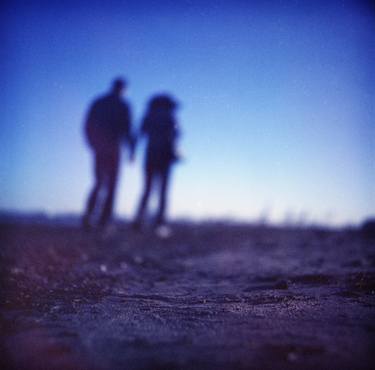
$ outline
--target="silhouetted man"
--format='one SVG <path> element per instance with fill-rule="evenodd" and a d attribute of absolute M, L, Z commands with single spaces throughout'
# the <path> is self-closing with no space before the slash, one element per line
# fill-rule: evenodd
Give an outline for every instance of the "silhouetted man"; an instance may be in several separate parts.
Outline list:
<path fill-rule="evenodd" d="M 156 227 L 165 224 L 165 214 L 167 203 L 167 194 L 172 164 L 179 158 L 176 152 L 176 140 L 179 134 L 179 130 L 174 115 L 177 104 L 172 98 L 167 95 L 157 95 L 151 99 L 145 116 L 142 123 L 140 135 L 147 137 L 147 145 L 144 170 L 144 187 L 138 210 L 134 224 L 134 228 L 139 228 L 143 220 L 150 194 L 155 185 L 159 185 L 158 190 L 159 199 L 158 208 L 154 223 Z"/>
<path fill-rule="evenodd" d="M 87 229 L 94 223 L 100 227 L 106 226 L 111 219 L 113 208 L 116 187 L 119 171 L 119 166 L 121 147 L 121 143 L 125 143 L 130 147 L 131 159 L 133 156 L 134 146 L 134 142 L 131 131 L 131 120 L 129 107 L 127 103 L 123 100 L 122 95 L 126 87 L 126 82 L 122 79 L 116 79 L 113 83 L 112 87 L 109 93 L 99 98 L 93 102 L 89 110 L 85 123 L 85 135 L 94 156 L 94 167 L 95 181 L 94 186 L 89 195 L 87 202 L 86 210 L 82 221 L 83 227 Z"/>

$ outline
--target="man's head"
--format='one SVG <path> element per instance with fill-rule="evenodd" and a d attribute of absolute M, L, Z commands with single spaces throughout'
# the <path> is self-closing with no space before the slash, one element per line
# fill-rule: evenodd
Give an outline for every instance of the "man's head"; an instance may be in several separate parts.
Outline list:
<path fill-rule="evenodd" d="M 127 81 L 123 78 L 117 78 L 113 81 L 111 90 L 115 95 L 120 96 L 126 89 L 127 85 Z"/>

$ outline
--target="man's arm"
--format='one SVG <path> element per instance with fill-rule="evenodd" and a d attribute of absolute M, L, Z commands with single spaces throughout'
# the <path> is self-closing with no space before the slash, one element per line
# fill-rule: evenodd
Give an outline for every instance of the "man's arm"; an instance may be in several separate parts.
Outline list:
<path fill-rule="evenodd" d="M 97 105 L 98 107 L 97 101 L 94 101 L 90 106 L 86 114 L 84 122 L 84 135 L 86 140 L 89 145 L 89 146 L 94 147 L 96 146 L 100 135 L 98 131 L 98 125 L 96 124 L 97 118 L 98 112 L 97 114 L 98 109 Z"/>
<path fill-rule="evenodd" d="M 128 105 L 129 104 L 123 103 L 122 125 L 123 129 L 123 137 L 126 143 L 129 148 L 130 156 L 130 158 L 133 162 L 134 158 L 136 140 L 132 129 L 132 122 L 131 111 Z"/>

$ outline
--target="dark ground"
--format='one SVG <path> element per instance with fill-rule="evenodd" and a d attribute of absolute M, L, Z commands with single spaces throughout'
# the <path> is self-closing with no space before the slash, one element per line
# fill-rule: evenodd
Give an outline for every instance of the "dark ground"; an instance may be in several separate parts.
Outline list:
<path fill-rule="evenodd" d="M 124 227 L 111 239 L 104 240 L 92 234 L 87 235 L 72 226 L 20 225 L 1 226 L 1 313 L 2 369 L 280 369 L 375 369 L 375 242 L 363 238 L 357 230 L 333 231 L 318 229 L 288 229 L 224 224 L 174 225 L 174 236 L 167 240 L 156 239 L 151 233 L 137 234 Z"/>

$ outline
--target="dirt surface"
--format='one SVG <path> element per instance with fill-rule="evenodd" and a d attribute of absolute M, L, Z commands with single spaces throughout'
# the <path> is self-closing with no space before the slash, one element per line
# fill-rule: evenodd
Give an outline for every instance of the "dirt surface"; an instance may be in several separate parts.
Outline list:
<path fill-rule="evenodd" d="M 290 229 L 223 224 L 174 225 L 174 234 L 167 240 L 158 239 L 152 232 L 136 233 L 123 225 L 113 237 L 104 238 L 94 233 L 87 234 L 74 227 L 39 225 L 2 225 L 1 230 L 1 314 L 1 344 L 3 369 L 297 369 L 375 369 L 375 242 L 363 238 L 354 230 L 338 231 L 319 229 Z"/>

